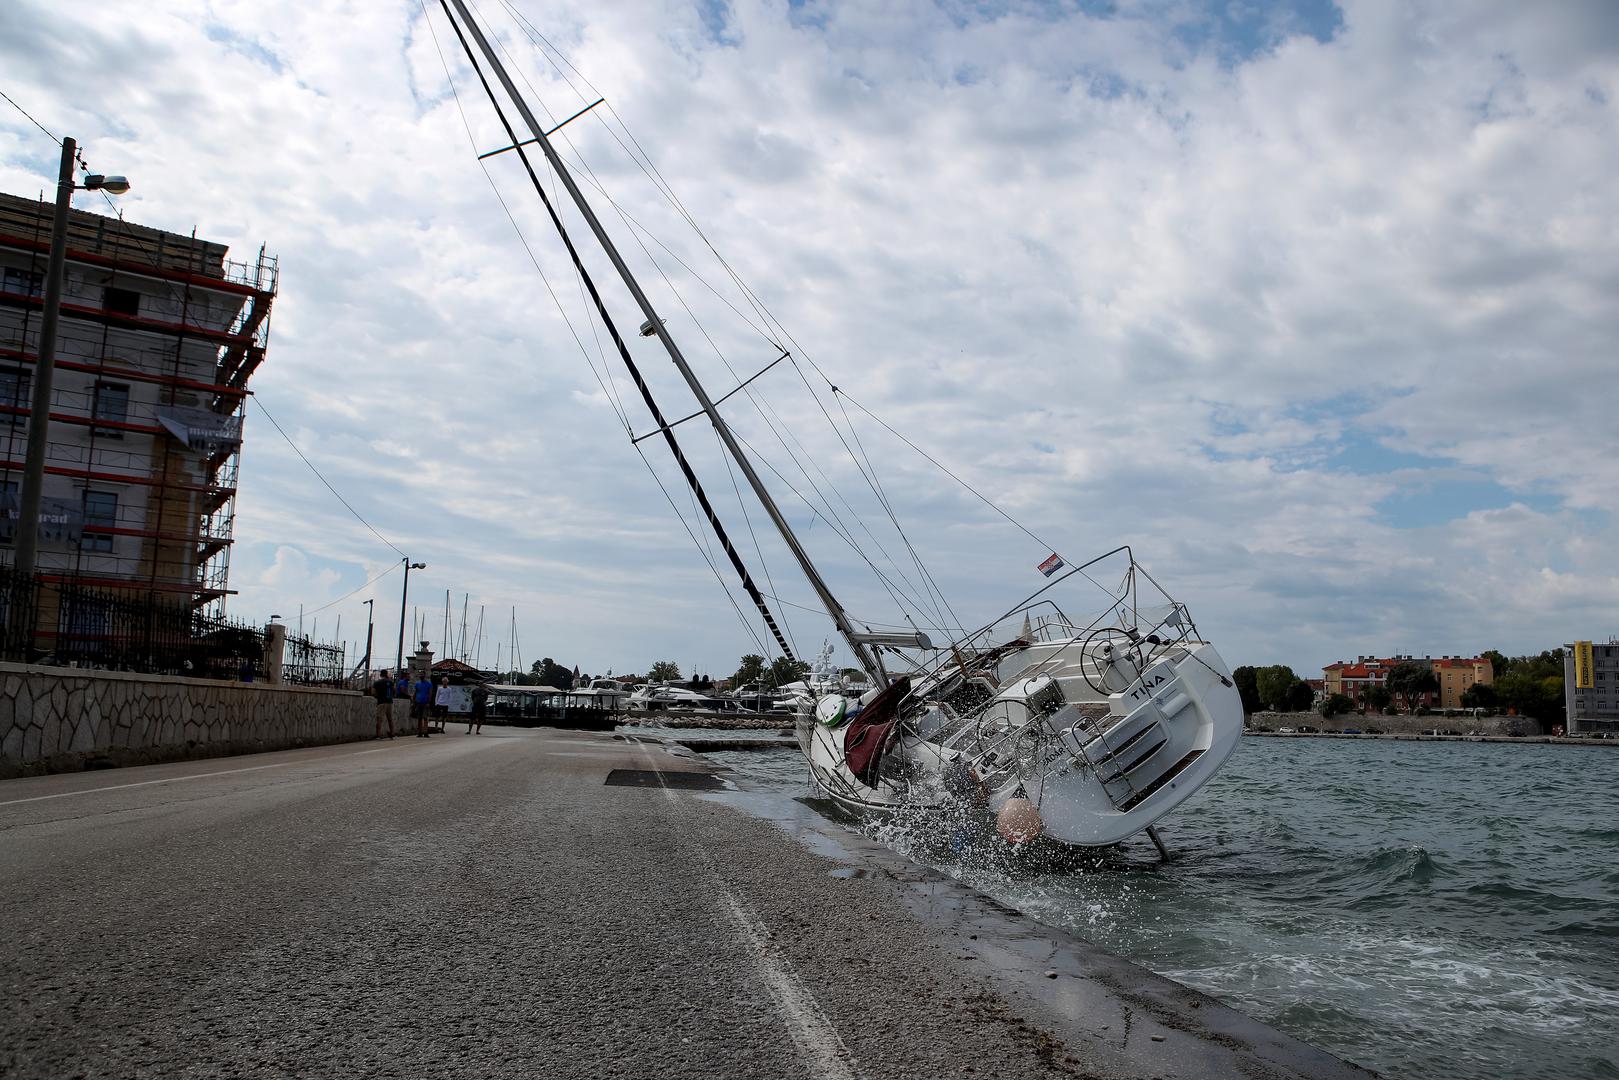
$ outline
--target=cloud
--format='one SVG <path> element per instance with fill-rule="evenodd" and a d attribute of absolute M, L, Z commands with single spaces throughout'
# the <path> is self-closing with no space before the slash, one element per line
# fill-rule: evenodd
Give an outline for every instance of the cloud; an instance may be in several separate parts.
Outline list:
<path fill-rule="evenodd" d="M 568 5 L 522 1 L 517 6 L 573 62 L 565 81 L 504 15 L 495 29 L 547 115 L 559 120 L 602 92 L 612 105 L 567 126 L 563 152 L 592 166 L 580 181 L 702 377 L 719 392 L 792 346 L 800 366 L 780 365 L 726 409 L 849 609 L 875 621 L 985 619 L 1040 582 L 1032 567 L 1055 545 L 1072 560 L 1128 540 L 1234 663 L 1287 662 L 1302 670 L 1360 652 L 1528 651 L 1603 632 L 1615 541 L 1618 307 L 1619 42 L 1608 6 L 1134 3 L 1106 9 L 996 5 Z M 413 597 L 442 614 L 446 588 L 498 624 L 516 607 L 525 654 L 626 671 L 666 656 L 722 674 L 757 643 L 735 618 L 707 559 L 730 581 L 723 554 L 697 552 L 623 431 L 652 429 L 513 154 L 489 161 L 527 250 L 473 160 L 462 111 L 481 150 L 507 141 L 464 63 L 450 54 L 454 96 L 419 5 L 401 2 L 342 11 L 171 1 L 85 11 L 21 2 L 0 13 L 6 91 L 138 186 L 122 203 L 132 220 L 278 253 L 283 274 L 268 357 L 253 387 L 301 447 L 382 533 L 430 567 L 412 577 Z M 398 560 L 328 494 L 259 415 L 250 412 L 232 577 L 237 615 L 258 617 L 333 600 Z M 808 590 L 698 419 L 678 432 L 742 551 L 809 653 L 829 631 Z M 54 157 L 40 134 L 13 114 L 0 119 L 0 188 L 27 193 L 45 187 Z M 850 405 L 852 432 L 809 364 L 1020 519 L 1041 541 L 1018 531 Z M 632 336 L 633 352 L 670 418 L 696 407 L 656 343 Z M 567 204 L 562 213 L 624 331 L 642 322 Z M 639 444 L 688 521 L 698 517 L 657 438 Z M 622 117 L 658 168 L 649 178 L 603 124 Z M 888 519 L 890 508 L 955 611 L 945 612 Z M 681 218 L 684 209 L 754 291 L 746 295 Z M 378 622 L 397 626 L 393 577 L 376 591 Z M 342 604 L 345 632 L 363 622 L 365 592 Z M 438 46 L 456 44 L 433 8 Z"/>

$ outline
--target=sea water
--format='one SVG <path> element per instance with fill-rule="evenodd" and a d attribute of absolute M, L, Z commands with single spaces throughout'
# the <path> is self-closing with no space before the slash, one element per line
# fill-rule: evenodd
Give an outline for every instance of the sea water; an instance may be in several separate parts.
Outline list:
<path fill-rule="evenodd" d="M 1249 737 L 1216 780 L 1160 828 L 1174 859 L 1162 864 L 1145 838 L 1076 868 L 1045 873 L 996 857 L 939 858 L 937 848 L 892 831 L 882 837 L 998 898 L 1349 1060 L 1400 1078 L 1619 1078 L 1619 747 Z M 807 795 L 804 764 L 795 751 L 713 754 L 755 784 Z"/>

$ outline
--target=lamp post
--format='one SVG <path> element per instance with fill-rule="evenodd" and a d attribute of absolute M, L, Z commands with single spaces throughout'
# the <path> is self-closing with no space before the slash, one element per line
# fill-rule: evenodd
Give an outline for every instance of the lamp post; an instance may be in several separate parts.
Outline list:
<path fill-rule="evenodd" d="M 364 602 L 368 608 L 368 628 L 364 655 L 360 667 L 367 679 L 369 676 L 370 666 L 372 655 L 372 650 L 374 623 L 374 599 L 368 599 Z"/>
<path fill-rule="evenodd" d="M 54 371 L 57 328 L 65 268 L 66 235 L 72 195 L 75 190 L 103 190 L 112 194 L 124 194 L 131 186 L 123 176 L 88 175 L 83 185 L 74 184 L 73 172 L 77 148 L 74 139 L 64 137 L 44 292 L 38 355 L 36 360 L 25 466 L 22 480 L 14 564 L 18 577 L 26 580 L 35 570 L 45 460 L 48 446 L 48 429 Z"/>
<path fill-rule="evenodd" d="M 403 559 L 405 570 L 402 592 L 398 649 L 398 655 L 396 665 L 396 673 L 404 668 L 403 649 L 405 637 L 405 626 L 408 607 L 408 590 L 409 574 L 412 569 L 426 569 L 426 564 L 422 562 L 412 563 L 407 556 Z"/>

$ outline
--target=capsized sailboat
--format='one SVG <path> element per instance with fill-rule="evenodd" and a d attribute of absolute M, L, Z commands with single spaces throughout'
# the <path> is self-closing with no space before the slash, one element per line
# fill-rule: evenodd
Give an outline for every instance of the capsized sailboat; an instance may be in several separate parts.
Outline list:
<path fill-rule="evenodd" d="M 772 523 L 873 688 L 854 697 L 842 685 L 807 686 L 796 707 L 799 741 L 815 784 L 836 802 L 858 811 L 934 811 L 966 806 L 994 814 L 1001 834 L 1014 842 L 1045 838 L 1076 846 L 1110 846 L 1151 828 L 1212 779 L 1240 741 L 1243 714 L 1233 679 L 1214 647 L 1203 639 L 1185 606 L 1168 596 L 1123 547 L 1069 569 L 1056 554 L 1040 566 L 1050 583 L 985 626 L 937 646 L 924 631 L 878 632 L 851 619 L 790 525 L 718 406 L 746 383 L 715 401 L 695 372 L 579 188 L 546 129 L 536 117 L 463 0 L 439 0 L 509 137 L 522 161 L 615 348 L 742 584 L 785 655 L 790 645 L 709 501 L 674 432 L 652 395 L 524 147 L 536 146 L 627 289 L 641 316 L 640 336 L 656 338 L 701 407 L 718 440 Z M 529 133 L 520 138 L 483 69 L 491 72 Z"/>
<path fill-rule="evenodd" d="M 1124 546 L 1079 567 L 975 633 L 954 642 L 929 664 L 853 701 L 830 693 L 799 713 L 798 736 L 817 786 L 841 804 L 856 810 L 940 810 L 973 803 L 994 814 L 1001 835 L 1018 842 L 1043 837 L 1078 846 L 1110 846 L 1149 829 L 1206 784 L 1234 752 L 1242 733 L 1242 708 L 1229 672 L 1213 646 L 1202 640 L 1185 607 L 1166 596 Z M 1086 591 L 1103 595 L 1098 614 L 1073 616 L 1050 594 L 1074 583 L 1087 612 L 1099 608 Z M 1110 589 L 1099 582 L 1106 573 L 1119 584 Z"/>

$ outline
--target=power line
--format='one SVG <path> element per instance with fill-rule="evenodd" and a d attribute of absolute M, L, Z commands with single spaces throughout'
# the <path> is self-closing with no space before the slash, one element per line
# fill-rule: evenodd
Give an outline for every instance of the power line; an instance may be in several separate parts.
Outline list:
<path fill-rule="evenodd" d="M 405 553 L 380 533 L 341 495 L 291 439 L 258 397 L 251 398 L 266 417 L 298 456 L 322 483 L 355 518 L 388 547 L 403 558 L 407 557 Z"/>
<path fill-rule="evenodd" d="M 386 569 L 357 588 L 342 596 L 319 607 L 308 610 L 302 614 L 309 615 L 318 613 L 343 602 L 381 579 L 400 567 L 402 563 L 393 563 Z"/>
<path fill-rule="evenodd" d="M 1 90 L 0 95 L 20 113 L 50 138 L 59 145 L 61 141 L 13 99 Z"/>

